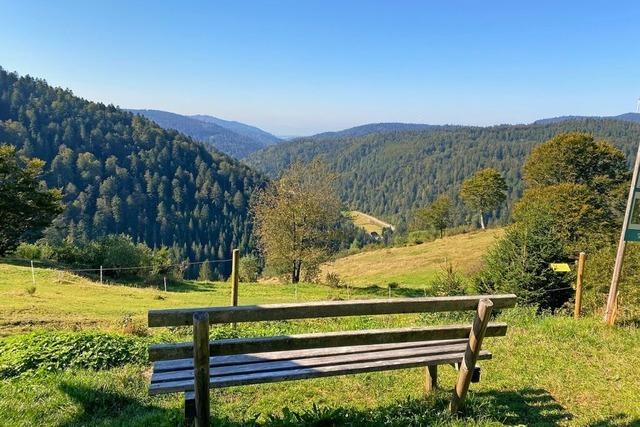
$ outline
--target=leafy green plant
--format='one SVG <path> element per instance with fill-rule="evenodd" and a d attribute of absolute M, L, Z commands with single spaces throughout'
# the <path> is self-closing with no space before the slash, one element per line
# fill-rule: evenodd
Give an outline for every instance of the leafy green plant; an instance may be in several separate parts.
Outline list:
<path fill-rule="evenodd" d="M 252 254 L 248 254 L 240 258 L 239 263 L 239 270 L 240 280 L 244 282 L 256 282 L 260 273 L 260 263 L 259 258 Z"/>
<path fill-rule="evenodd" d="M 0 341 L 0 378 L 9 378 L 29 372 L 53 372 L 73 368 L 83 368 L 97 370 L 106 369 L 132 363 L 141 364 L 147 362 L 147 351 L 146 341 L 134 337 L 100 332 L 62 332 L 40 331 L 31 333 L 11 336 Z"/>
<path fill-rule="evenodd" d="M 33 296 L 36 292 L 36 286 L 32 285 L 30 285 L 25 288 L 26 293 L 30 296 Z"/>

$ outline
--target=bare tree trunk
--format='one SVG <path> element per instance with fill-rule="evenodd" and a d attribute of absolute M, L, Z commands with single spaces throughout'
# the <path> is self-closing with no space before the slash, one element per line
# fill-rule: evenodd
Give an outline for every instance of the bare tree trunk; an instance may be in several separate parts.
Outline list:
<path fill-rule="evenodd" d="M 300 261 L 296 260 L 293 262 L 292 279 L 292 283 L 298 283 L 300 279 Z"/>
<path fill-rule="evenodd" d="M 480 215 L 480 219 L 481 229 L 484 230 L 485 230 L 485 226 L 484 221 L 483 213 L 481 210 Z"/>

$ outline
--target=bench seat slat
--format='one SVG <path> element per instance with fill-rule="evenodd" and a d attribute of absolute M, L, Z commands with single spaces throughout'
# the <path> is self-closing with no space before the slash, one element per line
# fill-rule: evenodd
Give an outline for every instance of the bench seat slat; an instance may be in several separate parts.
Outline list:
<path fill-rule="evenodd" d="M 357 331 L 305 334 L 284 336 L 216 340 L 210 342 L 210 354 L 217 355 L 243 354 L 251 353 L 329 347 L 341 347 L 351 345 L 360 345 L 439 340 L 448 339 L 460 339 L 469 337 L 471 325 L 446 325 L 442 326 L 368 330 Z M 168 344 L 157 344 L 149 346 L 149 357 L 151 361 L 182 359 L 193 357 L 193 342 Z M 486 329 L 485 336 L 489 337 L 502 336 L 506 335 L 507 325 L 503 323 L 490 323 Z"/>
<path fill-rule="evenodd" d="M 419 341 L 415 342 L 392 343 L 372 345 L 364 345 L 340 347 L 307 349 L 285 351 L 263 352 L 222 356 L 215 356 L 210 358 L 210 364 L 217 367 L 271 361 L 307 358 L 332 355 L 352 354 L 372 351 L 446 345 L 466 343 L 469 339 L 455 339 L 453 340 Z M 159 373 L 169 371 L 175 371 L 187 369 L 193 369 L 193 358 L 186 358 L 184 359 L 166 360 L 155 362 L 153 368 L 154 373 Z"/>
<path fill-rule="evenodd" d="M 433 355 L 426 355 L 415 357 L 404 357 L 396 359 L 380 360 L 374 360 L 352 363 L 339 363 L 326 366 L 308 367 L 302 367 L 294 369 L 223 376 L 210 378 L 211 388 L 220 388 L 239 385 L 264 383 L 332 376 L 400 369 L 440 364 L 460 363 L 465 351 L 460 352 L 448 353 Z M 193 379 L 154 383 L 152 383 L 149 390 L 150 395 L 189 391 L 193 390 L 194 386 Z M 479 359 L 491 359 L 491 353 L 483 350 L 479 355 Z"/>
<path fill-rule="evenodd" d="M 419 313 L 475 310 L 480 300 L 484 298 L 490 298 L 494 305 L 494 309 L 515 307 L 516 296 L 512 294 L 488 295 L 386 299 L 313 302 L 309 303 L 254 305 L 223 307 L 209 307 L 150 310 L 148 314 L 148 327 L 185 326 L 192 325 L 194 312 L 208 312 L 209 320 L 211 324 L 243 322 L 285 320 L 309 318 L 318 318 L 350 316 Z"/>
<path fill-rule="evenodd" d="M 381 349 L 358 353 L 322 355 L 316 357 L 302 358 L 292 358 L 280 360 L 248 363 L 240 365 L 218 366 L 214 357 L 210 369 L 210 376 L 217 377 L 254 373 L 260 372 L 279 371 L 304 367 L 315 367 L 378 360 L 384 360 L 459 352 L 464 352 L 467 343 L 458 344 L 394 349 Z M 151 380 L 152 384 L 156 383 L 189 379 L 193 379 L 193 370 L 180 370 L 153 374 Z"/>

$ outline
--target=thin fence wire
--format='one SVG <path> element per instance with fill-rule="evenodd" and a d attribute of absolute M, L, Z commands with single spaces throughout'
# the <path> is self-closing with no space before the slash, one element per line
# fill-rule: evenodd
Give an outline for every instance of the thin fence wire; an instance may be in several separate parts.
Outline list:
<path fill-rule="evenodd" d="M 171 264 L 167 264 L 145 265 L 141 266 L 119 267 L 85 268 L 58 268 L 59 271 L 71 273 L 110 271 L 144 270 L 149 269 L 164 269 L 174 267 L 187 267 L 193 265 L 200 265 L 206 263 L 219 263 L 232 262 L 231 257 L 230 259 L 195 261 L 187 261 Z M 55 267 L 55 263 L 45 261 L 24 259 L 25 258 L 2 258 L 3 261 L 10 261 L 31 262 L 40 264 L 44 264 L 48 266 Z"/>

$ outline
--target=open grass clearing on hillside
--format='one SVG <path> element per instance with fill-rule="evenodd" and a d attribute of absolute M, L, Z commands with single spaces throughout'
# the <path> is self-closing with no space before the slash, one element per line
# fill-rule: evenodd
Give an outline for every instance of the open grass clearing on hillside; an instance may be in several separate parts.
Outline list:
<path fill-rule="evenodd" d="M 640 360 L 636 345 L 640 340 L 640 330 L 631 328 L 608 328 L 595 318 L 576 320 L 565 317 L 536 317 L 531 310 L 516 309 L 504 312 L 499 318 L 512 325 L 506 337 L 487 339 L 485 347 L 494 353 L 494 360 L 482 362 L 482 378 L 480 384 L 472 384 L 465 417 L 458 419 L 447 414 L 446 406 L 455 378 L 455 370 L 441 366 L 438 378 L 443 391 L 424 399 L 424 369 L 416 369 L 230 388 L 212 391 L 211 408 L 215 419 L 223 425 L 255 425 L 254 420 L 270 426 L 297 425 L 395 425 L 488 426 L 511 425 L 544 426 L 631 426 L 640 424 L 640 387 L 635 370 Z M 23 376 L 0 381 L 0 424 L 16 426 L 40 425 L 161 426 L 177 426 L 182 419 L 182 399 L 179 394 L 152 398 L 147 395 L 147 367 L 139 365 L 129 365 L 104 371 L 77 370 Z M 386 325 L 386 315 L 365 326 Z M 314 325 L 331 328 L 332 319 L 325 319 Z"/>
<path fill-rule="evenodd" d="M 503 233 L 503 229 L 489 229 L 485 231 L 478 231 L 446 237 L 429 242 L 412 246 L 384 248 L 364 252 L 338 259 L 323 266 L 322 277 L 329 272 L 337 273 L 343 281 L 351 285 L 363 286 L 374 285 L 384 286 L 389 283 L 395 283 L 415 287 L 428 286 L 435 276 L 439 272 L 449 263 L 460 273 L 467 275 L 477 272 L 480 268 L 482 257 L 499 236 Z"/>
<path fill-rule="evenodd" d="M 353 223 L 357 226 L 363 229 L 369 233 L 375 232 L 379 235 L 382 235 L 382 230 L 386 227 L 393 228 L 393 226 L 383 221 L 368 214 L 358 211 L 349 211 L 345 214 L 353 221 Z"/>

